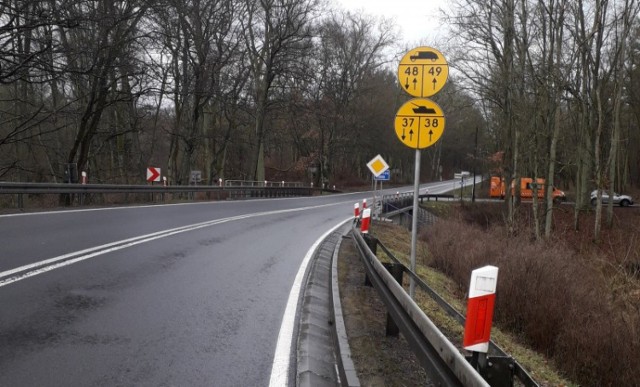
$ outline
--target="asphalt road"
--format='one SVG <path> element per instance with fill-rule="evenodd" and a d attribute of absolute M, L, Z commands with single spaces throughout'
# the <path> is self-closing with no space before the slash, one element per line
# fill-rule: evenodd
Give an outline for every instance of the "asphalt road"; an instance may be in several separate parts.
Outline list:
<path fill-rule="evenodd" d="M 286 364 L 290 356 L 285 321 L 293 318 L 290 305 L 296 280 L 310 250 L 322 235 L 352 216 L 354 203 L 373 195 L 369 192 L 308 198 L 216 202 L 51 212 L 0 216 L 0 386 L 265 386 L 274 381 L 273 370 L 283 366 L 285 375 L 292 375 Z"/>

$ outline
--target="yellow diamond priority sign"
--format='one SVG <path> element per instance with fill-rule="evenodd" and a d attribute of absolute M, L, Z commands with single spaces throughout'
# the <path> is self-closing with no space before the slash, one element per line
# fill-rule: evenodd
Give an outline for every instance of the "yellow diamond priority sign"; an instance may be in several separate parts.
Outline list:
<path fill-rule="evenodd" d="M 375 157 L 367 163 L 367 167 L 368 167 L 375 177 L 378 177 L 388 169 L 389 169 L 389 166 L 383 158 L 379 155 Z"/>

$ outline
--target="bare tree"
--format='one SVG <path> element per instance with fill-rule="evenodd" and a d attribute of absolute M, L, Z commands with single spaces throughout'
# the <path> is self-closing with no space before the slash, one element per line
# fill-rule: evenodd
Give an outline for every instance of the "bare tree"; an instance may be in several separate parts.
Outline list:
<path fill-rule="evenodd" d="M 390 47 L 395 38 L 392 26 L 388 21 L 382 20 L 378 22 L 371 17 L 348 13 L 333 14 L 322 23 L 319 29 L 320 43 L 315 52 L 317 53 L 311 64 L 315 70 L 313 104 L 318 107 L 314 112 L 318 132 L 317 159 L 317 183 L 321 184 L 331 178 L 331 167 L 340 143 L 352 138 L 360 120 L 351 113 L 358 110 L 354 103 L 358 97 L 366 93 L 365 79 L 372 76 L 386 61 L 383 51 Z"/>
<path fill-rule="evenodd" d="M 548 47 L 545 47 L 544 70 L 546 82 L 540 82 L 547 90 L 546 97 L 547 106 L 545 119 L 550 137 L 548 147 L 549 159 L 546 174 L 546 205 L 544 234 L 547 239 L 551 236 L 552 228 L 553 197 L 552 193 L 554 189 L 558 143 L 562 125 L 561 119 L 562 115 L 562 108 L 561 99 L 567 76 L 562 70 L 568 66 L 563 66 L 565 58 L 563 55 L 564 45 L 565 14 L 568 8 L 568 3 L 564 0 L 552 1 L 548 4 L 543 1 L 538 2 L 542 20 L 548 19 L 548 23 L 543 23 L 543 41 L 548 43 Z M 572 59 L 570 55 L 568 59 L 571 63 Z"/>
<path fill-rule="evenodd" d="M 0 1 L 0 66 L 0 94 L 2 98 L 0 105 L 0 166 L 0 176 L 10 175 L 12 179 L 22 180 L 35 178 L 40 179 L 45 173 L 40 167 L 42 158 L 47 165 L 47 172 L 55 178 L 55 174 L 50 157 L 56 147 L 48 147 L 42 138 L 61 129 L 56 123 L 48 124 L 56 114 L 60 105 L 51 102 L 47 97 L 46 82 L 53 82 L 60 77 L 64 67 L 63 63 L 53 63 L 53 53 L 59 50 L 59 44 L 52 36 L 52 32 L 56 27 L 72 29 L 77 27 L 77 22 L 57 12 L 57 8 L 47 1 L 38 2 L 28 1 Z M 53 92 L 51 96 L 54 102 L 56 96 Z"/>
<path fill-rule="evenodd" d="M 583 204 L 588 201 L 589 171 L 593 164 L 592 181 L 598 191 L 595 212 L 594 239 L 599 240 L 602 221 L 602 206 L 601 195 L 604 188 L 613 189 L 614 181 L 610 181 L 607 171 L 616 156 L 617 150 L 616 123 L 610 128 L 609 115 L 620 117 L 620 106 L 616 106 L 620 101 L 619 78 L 624 74 L 621 70 L 622 62 L 626 56 L 625 40 L 621 36 L 627 36 L 631 28 L 626 18 L 634 16 L 634 2 L 625 2 L 620 13 L 614 8 L 613 20 L 609 15 L 612 7 L 607 0 L 595 1 L 593 13 L 580 1 L 574 5 L 573 10 L 577 21 L 573 37 L 580 42 L 582 74 L 584 79 L 581 90 L 581 102 L 584 126 L 580 130 L 581 140 L 579 156 L 578 195 L 576 207 L 576 229 L 578 225 L 578 214 Z M 609 148 L 609 157 L 606 156 L 607 130 L 610 130 L 609 142 L 613 141 Z M 606 39 L 617 29 L 619 38 L 612 41 Z M 587 31 L 586 24 L 588 15 L 591 15 L 592 26 Z"/>
<path fill-rule="evenodd" d="M 262 181 L 265 177 L 265 167 L 264 163 L 265 153 L 264 141 L 266 132 L 266 120 L 272 102 L 270 98 L 271 89 L 276 79 L 287 75 L 293 63 L 306 54 L 311 46 L 311 18 L 316 10 L 317 0 L 245 0 L 246 10 L 246 17 L 240 19 L 252 75 L 254 101 L 255 105 L 255 147 L 254 166 L 252 176 L 255 180 Z"/>
<path fill-rule="evenodd" d="M 138 24 L 148 8 L 148 3 L 139 3 L 133 2 L 117 4 L 106 2 L 96 2 L 88 11 L 83 4 L 79 4 L 77 9 L 70 10 L 80 22 L 85 24 L 86 28 L 76 30 L 71 33 L 63 29 L 59 29 L 60 39 L 64 48 L 65 59 L 69 64 L 69 71 L 73 74 L 71 78 L 77 102 L 81 111 L 76 135 L 67 158 L 68 163 L 77 163 L 79 170 L 85 169 L 89 160 L 89 154 L 103 114 L 107 106 L 115 102 L 113 91 L 117 86 L 117 82 L 128 74 L 113 74 L 118 67 L 119 57 L 132 54 L 126 51 L 127 43 L 136 37 Z"/>
<path fill-rule="evenodd" d="M 625 76 L 624 67 L 628 57 L 628 49 L 627 41 L 629 38 L 632 27 L 632 21 L 637 18 L 639 10 L 638 4 L 633 0 L 625 0 L 621 9 L 615 9 L 613 32 L 614 38 L 613 47 L 614 53 L 612 61 L 613 71 L 613 126 L 611 133 L 609 155 L 607 162 L 609 173 L 609 180 L 610 184 L 609 196 L 613 198 L 613 191 L 618 180 L 617 167 L 617 162 L 619 155 L 619 144 L 621 140 L 621 114 L 623 99 L 623 90 L 625 86 Z M 607 215 L 607 223 L 609 227 L 613 224 L 613 202 L 611 199 L 608 204 Z"/>
<path fill-rule="evenodd" d="M 484 0 L 480 1 L 460 0 L 455 3 L 457 13 L 450 18 L 455 29 L 454 32 L 466 47 L 466 51 L 458 53 L 454 65 L 474 86 L 476 92 L 497 107 L 500 119 L 498 125 L 503 136 L 501 143 L 505 152 L 504 169 L 508 181 L 518 180 L 520 175 L 518 161 L 520 157 L 519 152 L 520 129 L 516 119 L 514 107 L 516 96 L 514 89 L 518 87 L 516 69 L 516 10 L 514 0 Z M 506 195 L 507 223 L 512 233 L 515 227 L 514 210 L 510 184 L 506 184 Z M 516 198 L 519 198 L 519 184 L 515 184 Z"/>
<path fill-rule="evenodd" d="M 220 93 L 223 69 L 231 64 L 236 65 L 234 57 L 238 44 L 235 28 L 239 10 L 237 2 L 224 0 L 168 1 L 169 7 L 157 7 L 158 27 L 164 37 L 164 43 L 172 58 L 173 91 L 176 120 L 171 139 L 171 150 L 168 161 L 170 178 L 173 182 L 184 183 L 188 181 L 191 169 L 204 169 L 208 180 L 212 178 L 212 161 L 213 157 L 211 139 L 215 132 L 215 121 L 211 120 L 216 104 L 216 93 Z"/>

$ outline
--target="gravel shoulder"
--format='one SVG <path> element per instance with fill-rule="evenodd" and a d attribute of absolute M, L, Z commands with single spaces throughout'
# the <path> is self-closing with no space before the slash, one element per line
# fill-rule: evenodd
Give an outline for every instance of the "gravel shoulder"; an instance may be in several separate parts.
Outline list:
<path fill-rule="evenodd" d="M 365 286 L 365 271 L 358 251 L 355 247 L 351 237 L 345 237 L 340 247 L 338 262 L 338 275 L 342 307 L 353 360 L 362 386 L 431 386 L 432 384 L 402 335 L 395 337 L 385 337 L 386 321 L 387 315 L 385 306 L 373 287 Z"/>

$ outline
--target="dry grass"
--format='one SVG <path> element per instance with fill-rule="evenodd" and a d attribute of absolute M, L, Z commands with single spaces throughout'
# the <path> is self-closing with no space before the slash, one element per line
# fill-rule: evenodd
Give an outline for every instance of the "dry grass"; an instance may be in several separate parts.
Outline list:
<path fill-rule="evenodd" d="M 423 263 L 443 272 L 465 291 L 472 269 L 490 264 L 500 268 L 496 303 L 495 324 L 546 357 L 560 370 L 572 380 L 588 386 L 639 385 L 640 365 L 636 355 L 640 349 L 640 285 L 633 271 L 638 260 L 638 211 L 634 209 L 619 209 L 613 227 L 605 230 L 600 243 L 595 244 L 588 230 L 576 233 L 571 230 L 573 212 L 555 211 L 556 234 L 550 240 L 535 242 L 526 228 L 522 228 L 519 236 L 509 238 L 501 223 L 501 207 L 483 204 L 482 206 L 461 206 L 457 215 L 440 221 L 421 236 L 429 247 L 429 254 L 423 255 Z M 589 224 L 589 214 L 585 214 L 584 225 Z M 528 219 L 524 212 L 520 219 Z"/>
<path fill-rule="evenodd" d="M 510 333 L 502 328 L 496 322 L 492 331 L 492 340 L 517 359 L 534 377 L 542 386 L 566 386 L 574 384 L 563 377 L 560 370 L 553 365 L 543 354 L 538 353 L 520 339 L 519 335 Z M 431 246 L 420 240 L 418 247 L 418 253 L 417 272 L 425 282 L 450 304 L 464 315 L 466 308 L 466 287 L 461 283 L 451 278 L 443 272 L 428 265 L 429 261 L 424 258 L 431 255 Z M 409 268 L 410 254 L 410 233 L 399 226 L 380 223 L 375 223 L 372 227 L 373 232 L 391 251 L 400 260 Z M 461 344 L 462 340 L 463 327 L 456 321 L 448 316 L 429 296 L 417 290 L 416 295 L 416 301 L 427 315 L 452 342 L 457 345 Z M 378 256 L 382 261 L 386 260 L 383 252 L 379 249 Z M 468 283 L 470 275 L 470 270 L 464 275 L 464 281 Z M 456 230 L 451 235 L 459 235 Z M 409 287 L 406 279 L 404 286 Z M 500 277 L 501 282 L 503 273 L 501 270 Z M 496 310 L 500 309 L 497 305 Z"/>

